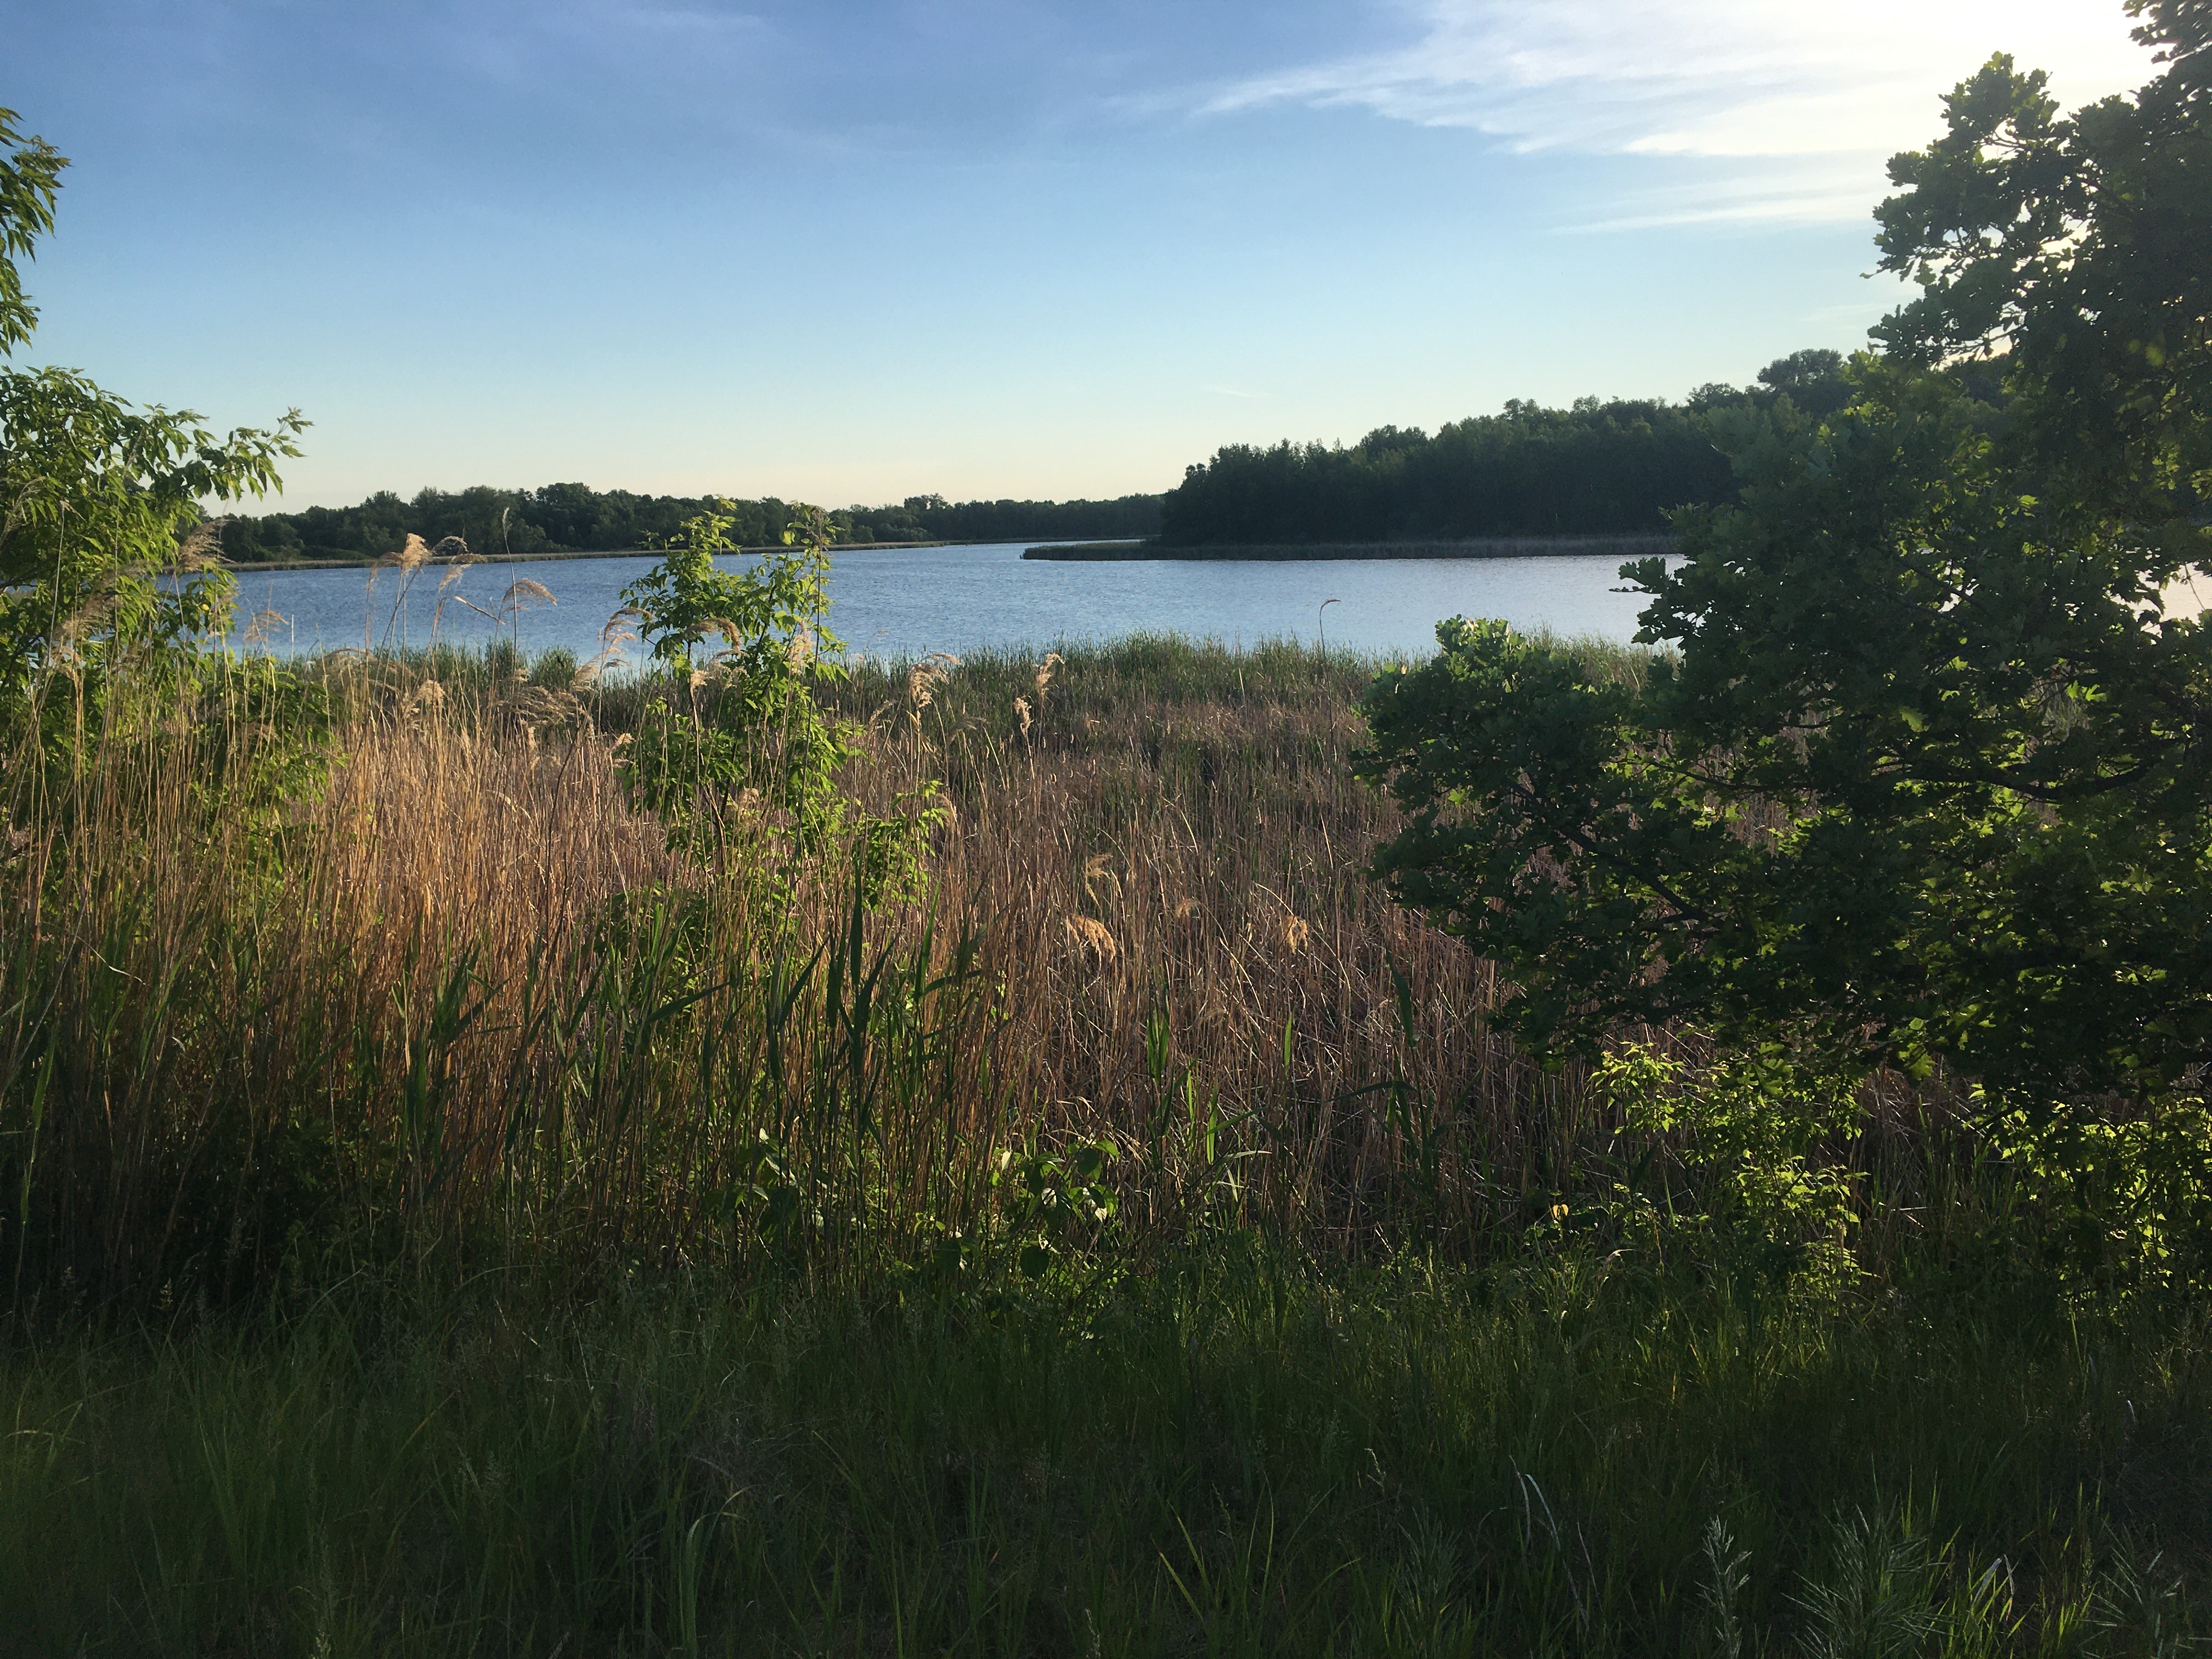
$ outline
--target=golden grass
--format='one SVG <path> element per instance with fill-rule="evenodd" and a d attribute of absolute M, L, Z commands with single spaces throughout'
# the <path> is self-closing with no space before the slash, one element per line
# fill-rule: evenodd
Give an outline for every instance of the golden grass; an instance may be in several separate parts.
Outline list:
<path fill-rule="evenodd" d="M 933 865 L 939 902 L 951 914 L 980 920 L 1006 984 L 1018 1091 L 1059 1133 L 1133 1138 L 1160 1092 L 1146 1061 L 1147 1024 L 1165 1014 L 1174 1072 L 1193 1071 L 1229 1109 L 1296 1119 L 1346 1203 L 1335 1224 L 1358 1225 L 1359 1195 L 1384 1174 L 1395 1152 L 1378 1097 L 1357 1092 L 1406 1069 L 1420 1089 L 1498 1104 L 1527 1092 L 1534 1075 L 1480 1024 L 1493 981 L 1462 948 L 1387 901 L 1358 866 L 1390 828 L 1392 807 L 1352 781 L 1348 760 L 1362 733 L 1356 713 L 1335 686 L 1290 702 L 1085 698 L 1079 671 L 1066 672 L 1023 742 L 993 742 L 988 720 L 939 732 L 927 762 L 954 779 L 957 810 Z M 1407 975 L 1423 1027 L 1410 1054 L 1399 1033 L 1390 969 Z M 860 781 L 899 775 L 888 754 L 862 768 Z"/>
<path fill-rule="evenodd" d="M 869 1188 L 841 1227 L 907 1238 L 974 1224 L 989 1206 L 978 1174 L 995 1148 L 1112 1141 L 1129 1225 L 1179 1227 L 1223 1208 L 1344 1248 L 1424 1231 L 1514 1237 L 1604 1158 L 1613 1122 L 1572 1072 L 1545 1073 L 1483 1024 L 1498 988 L 1492 967 L 1388 900 L 1361 869 L 1395 810 L 1351 777 L 1360 665 L 1283 653 L 1189 659 L 1139 643 L 1112 651 L 872 669 L 839 690 L 862 736 L 845 781 L 865 809 L 905 811 L 926 781 L 944 786 L 925 898 L 849 929 L 844 862 L 834 854 L 787 882 L 758 864 L 687 867 L 627 800 L 616 769 L 635 683 L 570 694 L 432 660 L 443 678 L 349 655 L 324 670 L 342 708 L 328 782 L 277 810 L 210 793 L 210 757 L 246 775 L 284 733 L 237 693 L 85 748 L 92 765 L 52 799 L 15 801 L 0 899 L 15 945 L 0 985 L 0 1153 L 37 1214 L 2 1243 L 52 1249 L 47 1269 L 146 1290 L 219 1257 L 252 1276 L 337 1212 L 450 1237 L 501 1236 L 574 1255 L 754 1249 L 727 1206 L 758 1182 L 763 1145 L 818 1188 L 831 1165 Z M 878 1000 L 856 1043 L 850 998 L 874 962 Z M 932 989 L 971 937 L 981 949 L 955 984 Z"/>

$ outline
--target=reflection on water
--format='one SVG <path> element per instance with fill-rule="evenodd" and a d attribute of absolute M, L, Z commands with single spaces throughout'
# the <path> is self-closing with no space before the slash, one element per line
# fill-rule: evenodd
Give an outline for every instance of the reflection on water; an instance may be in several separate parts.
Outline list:
<path fill-rule="evenodd" d="M 1501 617 L 1519 627 L 1628 640 L 1643 599 L 1621 591 L 1617 560 L 1603 556 L 1272 562 L 1023 561 L 1018 544 L 842 551 L 833 555 L 829 626 L 851 649 L 878 657 L 1109 639 L 1140 631 L 1171 631 L 1242 645 L 1275 636 L 1313 641 L 1321 614 L 1329 643 L 1376 653 L 1425 655 L 1432 647 L 1436 621 L 1454 615 Z M 416 571 L 401 605 L 402 573 L 392 568 L 240 573 L 240 631 L 258 612 L 269 648 L 283 653 L 440 639 L 475 645 L 488 639 L 498 616 L 528 653 L 558 645 L 590 659 L 623 587 L 649 570 L 658 556 L 641 554 Z M 542 584 L 553 599 L 512 608 L 509 590 L 520 580 Z"/>

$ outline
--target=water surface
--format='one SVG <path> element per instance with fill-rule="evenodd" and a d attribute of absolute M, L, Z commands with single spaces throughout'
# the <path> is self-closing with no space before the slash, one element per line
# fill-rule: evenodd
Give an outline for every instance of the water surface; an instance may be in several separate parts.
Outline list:
<path fill-rule="evenodd" d="M 1521 628 L 1629 640 L 1642 598 L 1622 591 L 1616 558 L 1598 556 L 1261 562 L 1024 561 L 1020 544 L 842 550 L 833 554 L 829 625 L 850 649 L 872 657 L 1108 640 L 1140 631 L 1171 631 L 1246 646 L 1268 637 L 1313 641 L 1322 627 L 1330 643 L 1382 653 L 1425 655 L 1433 648 L 1435 623 L 1451 615 L 1501 617 Z M 623 587 L 648 571 L 659 556 L 641 554 L 467 567 L 440 597 L 441 568 L 416 571 L 402 606 L 398 570 L 240 571 L 240 619 L 264 611 L 268 646 L 280 653 L 440 639 L 480 645 L 502 613 L 526 653 L 560 645 L 590 659 Z M 525 580 L 544 585 L 555 600 L 508 609 L 510 586 Z"/>

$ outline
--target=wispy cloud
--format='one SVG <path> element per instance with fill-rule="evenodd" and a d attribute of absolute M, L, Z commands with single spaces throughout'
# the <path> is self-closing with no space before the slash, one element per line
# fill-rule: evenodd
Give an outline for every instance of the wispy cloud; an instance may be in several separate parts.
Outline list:
<path fill-rule="evenodd" d="M 1881 191 L 1886 156 L 1926 142 L 1937 127 L 1937 96 L 2000 49 L 2027 66 L 2050 68 L 2058 94 L 2071 103 L 2132 86 L 2144 78 L 2148 56 L 2131 41 L 2121 8 L 2068 0 L 1863 0 L 1850 7 L 1749 0 L 1413 0 L 1413 44 L 1249 78 L 1204 94 L 1200 108 L 1223 114 L 1281 103 L 1364 107 L 1391 119 L 1483 132 L 1515 152 L 1560 151 L 1728 162 L 1692 186 L 1668 179 L 1669 199 L 1626 203 L 1599 220 L 1609 228 L 1721 220 L 1816 222 L 1860 216 Z"/>

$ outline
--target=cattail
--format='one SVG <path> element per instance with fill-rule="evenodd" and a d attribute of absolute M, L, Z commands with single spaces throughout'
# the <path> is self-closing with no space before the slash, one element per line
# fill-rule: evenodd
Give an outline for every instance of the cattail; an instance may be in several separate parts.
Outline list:
<path fill-rule="evenodd" d="M 1280 936 L 1282 946 L 1286 954 L 1296 954 L 1306 945 L 1311 933 L 1308 923 L 1296 915 L 1286 912 L 1281 927 Z"/>
<path fill-rule="evenodd" d="M 1017 696 L 1014 700 L 1014 708 L 1021 738 L 1027 738 L 1030 732 L 1032 720 L 1030 702 L 1026 697 Z"/>

